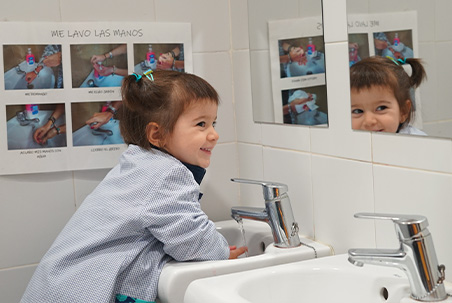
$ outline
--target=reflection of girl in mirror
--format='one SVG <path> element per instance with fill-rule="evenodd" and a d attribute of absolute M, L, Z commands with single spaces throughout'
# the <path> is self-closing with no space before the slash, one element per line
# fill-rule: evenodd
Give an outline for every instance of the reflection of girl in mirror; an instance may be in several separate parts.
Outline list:
<path fill-rule="evenodd" d="M 410 123 L 414 114 L 414 88 L 417 88 L 426 77 L 425 70 L 420 59 L 414 59 L 396 60 L 389 57 L 381 57 L 377 56 L 363 59 L 352 66 L 350 70 L 352 125 L 352 129 L 361 130 L 421 135 L 427 135 L 414 127 Z M 411 66 L 411 76 L 408 75 L 402 64 L 407 64 Z"/>

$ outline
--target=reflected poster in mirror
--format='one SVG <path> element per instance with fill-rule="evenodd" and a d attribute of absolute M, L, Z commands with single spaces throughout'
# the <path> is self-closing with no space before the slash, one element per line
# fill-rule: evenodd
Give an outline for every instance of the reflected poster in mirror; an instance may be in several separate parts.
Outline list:
<path fill-rule="evenodd" d="M 277 123 L 324 126 L 328 124 L 326 94 L 324 40 L 321 27 L 317 18 L 302 18 L 296 19 L 269 21 L 269 44 L 274 113 L 274 120 Z"/>
<path fill-rule="evenodd" d="M 250 64 L 253 117 L 254 122 L 326 127 L 328 122 L 328 111 L 325 80 L 325 49 L 323 31 L 322 0 L 247 0 L 248 7 Z"/>

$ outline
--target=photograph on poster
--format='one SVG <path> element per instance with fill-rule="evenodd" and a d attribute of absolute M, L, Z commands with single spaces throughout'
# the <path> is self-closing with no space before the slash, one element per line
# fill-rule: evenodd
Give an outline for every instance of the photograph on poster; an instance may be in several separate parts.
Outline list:
<path fill-rule="evenodd" d="M 350 34 L 348 35 L 349 41 L 349 58 L 350 66 L 370 56 L 368 34 L 366 33 L 359 33 L 357 34 Z"/>
<path fill-rule="evenodd" d="M 127 53 L 127 44 L 70 44 L 72 80 L 72 88 L 113 87 L 120 87 L 123 78 L 128 74 Z"/>
<path fill-rule="evenodd" d="M 59 89 L 63 88 L 63 73 L 61 45 L 57 44 L 42 45 L 32 44 L 28 44 L 17 45 L 3 45 L 4 80 L 5 90 L 41 89 Z"/>
<path fill-rule="evenodd" d="M 72 123 L 72 130 L 73 146 L 89 146 L 98 145 L 125 144 L 120 133 L 119 124 L 118 113 L 121 109 L 122 101 L 101 101 L 99 102 L 77 102 L 71 103 Z"/>
<path fill-rule="evenodd" d="M 282 99 L 282 106 L 284 119 L 284 123 L 288 124 L 307 125 L 326 125 L 328 122 L 327 111 L 328 113 L 326 88 L 325 84 L 320 86 L 305 87 L 283 90 L 281 91 Z"/>
<path fill-rule="evenodd" d="M 134 44 L 134 72 L 140 74 L 145 72 L 150 69 L 155 70 L 174 70 L 182 72 L 185 72 L 184 51 L 184 47 L 183 43 L 161 44 L 163 43 L 147 43 L 145 44 Z"/>
<path fill-rule="evenodd" d="M 393 31 L 377 32 L 373 33 L 375 51 L 375 55 L 382 56 L 384 57 L 389 56 L 395 59 L 414 58 L 413 45 L 413 36 L 411 30 L 399 30 L 397 31 Z"/>
<path fill-rule="evenodd" d="M 11 105 L 6 105 L 7 135 L 7 142 L 8 150 L 30 149 L 67 147 L 66 131 L 65 104 L 63 103 L 56 104 L 33 104 Z"/>
<path fill-rule="evenodd" d="M 279 55 L 281 74 L 281 78 L 303 76 L 308 75 L 325 73 L 324 43 L 323 36 L 316 36 L 314 37 L 301 37 L 294 39 L 290 39 L 278 40 Z"/>

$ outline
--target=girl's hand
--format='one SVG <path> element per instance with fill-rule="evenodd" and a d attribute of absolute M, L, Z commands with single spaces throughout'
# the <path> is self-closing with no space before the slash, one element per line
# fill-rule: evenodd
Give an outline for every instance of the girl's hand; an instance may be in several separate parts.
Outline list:
<path fill-rule="evenodd" d="M 248 247 L 245 246 L 237 248 L 236 246 L 230 246 L 230 254 L 229 259 L 237 259 L 237 257 L 243 254 L 247 251 L 248 251 Z"/>

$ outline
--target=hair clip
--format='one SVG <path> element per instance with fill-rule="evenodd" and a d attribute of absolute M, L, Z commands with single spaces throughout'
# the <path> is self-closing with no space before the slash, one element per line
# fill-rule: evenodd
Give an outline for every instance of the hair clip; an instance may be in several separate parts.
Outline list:
<path fill-rule="evenodd" d="M 132 73 L 132 76 L 133 74 L 136 78 L 136 82 L 138 82 L 142 77 L 142 76 L 135 73 Z"/>
<path fill-rule="evenodd" d="M 397 65 L 400 65 L 399 62 L 398 62 L 395 60 L 393 60 L 395 59 L 390 56 L 387 56 L 385 57 L 389 59 Z"/>
<path fill-rule="evenodd" d="M 386 58 L 390 59 L 392 61 L 397 65 L 400 65 L 400 63 L 402 64 L 406 64 L 406 58 L 407 60 L 406 56 L 403 60 L 399 58 L 399 59 L 396 60 L 390 56 L 386 56 Z"/>
<path fill-rule="evenodd" d="M 399 58 L 398 60 L 397 58 L 397 61 L 403 64 L 406 64 L 406 56 L 403 60 Z"/>
<path fill-rule="evenodd" d="M 154 81 L 153 74 L 152 76 L 153 71 L 154 70 L 150 69 L 144 73 L 142 74 L 145 75 L 150 81 Z"/>

